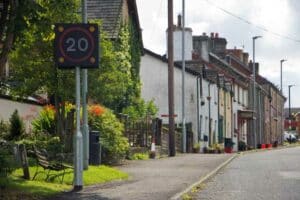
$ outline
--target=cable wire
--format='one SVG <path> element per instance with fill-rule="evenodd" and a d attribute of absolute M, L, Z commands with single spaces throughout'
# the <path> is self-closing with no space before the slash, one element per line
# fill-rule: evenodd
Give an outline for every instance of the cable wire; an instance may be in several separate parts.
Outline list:
<path fill-rule="evenodd" d="M 270 30 L 263 26 L 258 25 L 246 19 L 223 8 L 208 0 L 205 0 L 206 2 L 216 8 L 233 17 L 245 23 L 255 27 L 265 32 L 271 33 L 272 34 L 278 37 L 282 38 L 299 43 L 300 43 L 300 40 L 283 34 L 277 33 L 271 30 Z"/>

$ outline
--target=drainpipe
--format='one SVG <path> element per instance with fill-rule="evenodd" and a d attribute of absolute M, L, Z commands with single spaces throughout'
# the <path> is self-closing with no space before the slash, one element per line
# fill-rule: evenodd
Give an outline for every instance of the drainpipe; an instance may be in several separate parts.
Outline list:
<path fill-rule="evenodd" d="M 200 115 L 199 102 L 199 96 L 200 98 L 199 91 L 199 76 L 197 76 L 196 82 L 197 90 L 196 88 L 197 92 L 197 128 L 198 142 L 199 142 L 201 138 L 200 124 L 200 120 L 199 113 Z"/>
<path fill-rule="evenodd" d="M 211 83 L 209 83 L 208 86 L 208 102 L 209 120 L 208 119 L 209 123 L 209 144 L 212 145 L 211 136 L 212 132 L 211 134 L 211 127 L 212 129 L 211 124 L 211 94 L 210 89 Z"/>
<path fill-rule="evenodd" d="M 224 91 L 224 121 L 223 119 L 224 123 L 224 129 L 223 127 L 224 131 L 225 139 L 227 135 L 226 132 L 227 134 L 227 127 L 226 129 L 227 122 L 226 118 L 227 119 L 226 104 L 226 100 L 227 96 L 225 90 Z"/>
<path fill-rule="evenodd" d="M 218 120 L 217 118 L 218 122 L 218 132 L 217 143 L 218 143 L 222 142 L 218 140 L 221 138 L 219 138 L 220 132 L 220 89 L 218 84 L 217 86 L 218 94 L 217 95 L 218 103 L 217 101 L 217 106 L 218 116 L 217 114 Z"/>
<path fill-rule="evenodd" d="M 233 88 L 233 84 L 231 84 L 230 99 L 231 113 L 230 111 L 231 115 L 231 134 L 232 142 L 235 134 L 234 130 L 235 126 L 234 128 L 235 120 L 233 114 L 234 110 L 233 112 L 233 95 L 232 97 L 231 93 L 233 89 L 232 86 Z M 237 143 L 236 145 L 238 145 Z M 237 116 L 236 117 L 237 119 Z"/>
<path fill-rule="evenodd" d="M 200 84 L 200 96 L 201 102 L 200 103 L 202 106 L 203 94 L 203 75 L 200 75 L 200 80 L 199 78 Z M 202 124 L 204 123 L 201 123 L 200 126 L 200 139 L 203 140 L 203 136 L 201 131 L 202 129 Z M 204 119 L 202 116 L 202 121 Z"/>

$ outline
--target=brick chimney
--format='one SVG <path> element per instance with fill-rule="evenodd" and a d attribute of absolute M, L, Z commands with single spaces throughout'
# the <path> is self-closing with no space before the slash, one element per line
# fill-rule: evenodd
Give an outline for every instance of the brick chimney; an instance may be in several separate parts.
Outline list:
<path fill-rule="evenodd" d="M 182 16 L 179 14 L 177 17 L 177 27 L 180 28 L 182 27 Z"/>
<path fill-rule="evenodd" d="M 225 59 L 226 52 L 226 48 L 227 42 L 225 38 L 221 38 L 218 33 L 214 33 L 212 32 L 209 38 L 204 32 L 202 35 L 198 36 L 193 36 L 193 47 L 194 51 L 198 53 L 203 60 L 208 61 L 209 61 L 209 53 L 211 52 L 224 59 Z"/>
<path fill-rule="evenodd" d="M 255 73 L 256 75 L 259 74 L 259 63 L 256 62 L 255 65 Z M 249 65 L 249 69 L 252 73 L 253 69 L 253 64 L 252 60 L 251 59 L 249 63 L 248 67 Z"/>
<path fill-rule="evenodd" d="M 225 38 L 220 38 L 218 33 L 217 33 L 213 36 L 215 37 L 211 37 L 212 43 L 212 52 L 222 58 L 225 58 L 226 52 L 226 48 L 227 42 Z"/>
<path fill-rule="evenodd" d="M 209 61 L 210 43 L 210 39 L 206 34 L 206 33 L 201 34 L 203 35 L 197 36 L 193 36 L 193 47 L 195 54 L 199 55 L 199 58 L 201 58 L 206 61 Z"/>
<path fill-rule="evenodd" d="M 243 54 L 243 62 L 246 66 L 248 64 L 249 60 L 249 54 L 245 52 Z"/>

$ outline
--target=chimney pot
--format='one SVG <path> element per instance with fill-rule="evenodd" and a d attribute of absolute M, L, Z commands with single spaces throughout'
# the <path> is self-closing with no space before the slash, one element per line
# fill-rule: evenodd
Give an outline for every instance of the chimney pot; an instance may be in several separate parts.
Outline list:
<path fill-rule="evenodd" d="M 178 28 L 182 27 L 182 18 L 180 13 L 178 16 L 177 26 L 180 27 Z"/>
<path fill-rule="evenodd" d="M 218 38 L 219 36 L 219 34 L 217 33 L 215 33 L 215 38 Z"/>
<path fill-rule="evenodd" d="M 206 32 L 204 32 L 203 31 L 202 36 L 206 36 Z"/>
<path fill-rule="evenodd" d="M 211 32 L 211 38 L 214 38 L 214 34 L 215 33 Z"/>

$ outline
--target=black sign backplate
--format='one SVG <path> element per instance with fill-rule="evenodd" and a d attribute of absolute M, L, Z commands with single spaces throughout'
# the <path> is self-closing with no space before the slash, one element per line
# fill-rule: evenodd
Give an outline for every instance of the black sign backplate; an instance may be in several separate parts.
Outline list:
<path fill-rule="evenodd" d="M 55 62 L 58 67 L 62 69 L 66 69 L 73 68 L 77 66 L 84 68 L 98 68 L 99 64 L 99 30 L 97 24 L 56 24 L 55 27 L 54 53 Z"/>

